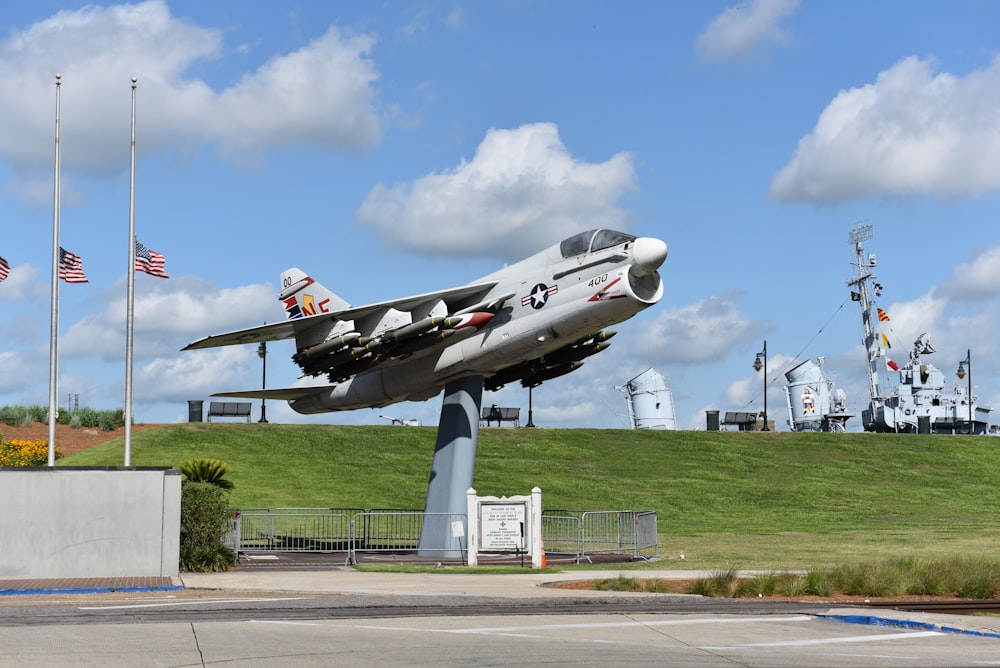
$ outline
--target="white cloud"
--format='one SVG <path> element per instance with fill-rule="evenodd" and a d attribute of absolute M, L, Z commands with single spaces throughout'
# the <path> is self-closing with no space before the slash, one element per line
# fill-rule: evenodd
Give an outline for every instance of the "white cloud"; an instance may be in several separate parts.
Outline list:
<path fill-rule="evenodd" d="M 197 279 L 181 278 L 168 281 L 150 281 L 136 290 L 134 310 L 134 349 L 136 358 L 164 355 L 181 356 L 191 354 L 178 352 L 181 347 L 208 334 L 260 324 L 277 316 L 274 286 L 259 284 L 219 290 Z M 72 325 L 60 340 L 60 353 L 69 356 L 97 355 L 109 360 L 124 358 L 126 301 L 122 285 L 110 289 L 109 294 L 122 295 L 107 302 L 103 310 L 90 314 Z"/>
<path fill-rule="evenodd" d="M 13 352 L 0 352 L 0 377 L 5 379 L 0 390 L 0 394 L 20 394 L 38 384 L 31 365 L 23 355 Z"/>
<path fill-rule="evenodd" d="M 411 183 L 392 186 L 376 185 L 357 212 L 360 221 L 374 230 L 385 242 L 421 251 L 459 256 L 472 253 L 514 261 L 579 231 L 595 227 L 628 228 L 629 214 L 615 204 L 626 191 L 635 187 L 632 155 L 621 152 L 604 163 L 592 164 L 576 160 L 564 147 L 555 124 L 537 123 L 510 130 L 490 129 L 470 162 L 463 161 L 453 170 L 424 176 Z"/>
<path fill-rule="evenodd" d="M 875 83 L 840 92 L 821 114 L 814 130 L 800 141 L 791 161 L 774 175 L 769 194 L 779 200 L 839 201 L 859 197 L 927 193 L 947 198 L 978 194 L 1000 189 L 1000 56 L 987 67 L 962 77 L 946 73 L 935 73 L 931 62 L 910 56 L 878 75 Z"/>
<path fill-rule="evenodd" d="M 181 401 L 210 395 L 215 392 L 247 389 L 247 381 L 252 373 L 255 378 L 261 366 L 254 346 L 230 346 L 211 351 L 191 351 L 180 355 L 155 359 L 137 369 L 135 374 L 136 394 L 144 402 L 163 400 Z"/>
<path fill-rule="evenodd" d="M 781 20 L 793 14 L 798 8 L 799 0 L 752 0 L 730 7 L 712 21 L 708 27 L 696 40 L 696 48 L 706 58 L 721 60 L 734 60 L 747 56 L 760 44 L 786 41 L 786 34 L 778 25 Z"/>
<path fill-rule="evenodd" d="M 740 312 L 737 303 L 741 293 L 731 292 L 720 296 L 714 296 L 697 303 L 661 312 L 640 338 L 646 340 L 641 345 L 642 349 L 655 350 L 656 359 L 663 362 L 688 364 L 714 361 L 722 358 L 735 346 L 740 346 L 749 338 L 762 332 L 758 323 Z"/>
<path fill-rule="evenodd" d="M 1000 295 L 1000 245 L 979 250 L 969 263 L 961 264 L 955 267 L 952 278 L 936 288 L 934 294 L 940 297 L 958 299 L 970 299 Z"/>
<path fill-rule="evenodd" d="M 137 149 L 139 153 L 206 142 L 240 161 L 256 158 L 263 150 L 293 146 L 315 146 L 356 151 L 377 142 L 381 125 L 372 107 L 373 86 L 379 75 L 367 55 L 375 39 L 366 35 L 346 37 L 334 28 L 298 50 L 272 59 L 228 89 L 217 91 L 188 72 L 198 64 L 221 57 L 223 37 L 219 30 L 203 28 L 172 16 L 166 2 L 152 0 L 135 5 L 88 6 L 76 11 L 62 11 L 0 41 L 0 95 L 5 101 L 0 110 L 0 155 L 37 179 L 50 178 L 56 73 L 61 73 L 61 158 L 63 168 L 91 175 L 115 172 L 126 167 L 131 108 L 130 78 L 137 77 Z"/>
<path fill-rule="evenodd" d="M 323 36 L 297 52 L 271 60 L 253 74 L 245 76 L 236 86 L 221 93 L 213 107 L 208 137 L 217 141 L 228 155 L 237 155 L 244 150 L 257 151 L 270 146 L 318 146 L 331 149 L 342 148 L 358 151 L 376 142 L 380 135 L 379 122 L 372 109 L 372 86 L 378 77 L 374 65 L 363 57 L 372 49 L 375 40 L 369 36 L 344 37 L 332 26 Z"/>
<path fill-rule="evenodd" d="M 10 301 L 39 300 L 50 294 L 49 286 L 36 283 L 35 279 L 39 272 L 38 268 L 28 264 L 20 264 L 11 266 L 8 278 L 0 283 L 0 301 Z"/>
<path fill-rule="evenodd" d="M 938 332 L 943 329 L 943 320 L 948 304 L 946 300 L 934 297 L 931 292 L 908 302 L 894 303 L 883 307 L 891 319 L 880 328 L 887 336 L 892 344 L 903 350 L 892 349 L 897 357 L 905 357 L 906 353 L 921 334 Z"/>

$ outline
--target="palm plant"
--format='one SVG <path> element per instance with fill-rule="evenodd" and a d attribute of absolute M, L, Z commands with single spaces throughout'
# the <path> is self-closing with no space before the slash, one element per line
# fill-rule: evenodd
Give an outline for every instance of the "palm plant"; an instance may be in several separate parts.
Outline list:
<path fill-rule="evenodd" d="M 179 468 L 188 481 L 209 483 L 222 489 L 231 490 L 234 486 L 233 482 L 224 478 L 231 470 L 229 465 L 220 460 L 208 458 L 198 458 L 188 460 L 181 464 Z"/>

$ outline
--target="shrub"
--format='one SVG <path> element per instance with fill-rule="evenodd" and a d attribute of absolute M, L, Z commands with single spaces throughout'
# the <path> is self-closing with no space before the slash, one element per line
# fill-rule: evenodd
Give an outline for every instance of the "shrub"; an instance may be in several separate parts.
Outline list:
<path fill-rule="evenodd" d="M 606 579 L 600 580 L 596 580 L 593 585 L 595 590 L 608 591 L 622 591 L 626 592 L 638 590 L 639 586 L 637 580 L 633 578 L 620 575 L 616 578 Z"/>
<path fill-rule="evenodd" d="M 236 555 L 229 549 L 222 545 L 222 539 L 229 526 L 230 514 L 226 492 L 221 488 L 210 483 L 185 481 L 182 486 L 181 501 L 180 561 L 180 570 L 197 571 L 214 571 L 225 570 L 236 563 Z"/>
<path fill-rule="evenodd" d="M 95 428 L 98 426 L 99 414 L 96 410 L 89 408 L 83 408 L 74 412 L 73 417 L 74 420 L 79 419 L 80 426 L 87 428 Z"/>
<path fill-rule="evenodd" d="M 687 589 L 685 593 L 716 597 L 732 597 L 737 596 L 740 585 L 737 569 L 731 568 L 724 571 L 715 571 L 707 578 L 696 579 Z"/>
<path fill-rule="evenodd" d="M 57 411 L 57 423 L 65 425 L 93 428 L 100 428 L 106 431 L 110 431 L 124 426 L 124 408 L 100 411 L 88 408 L 84 408 L 76 411 L 62 410 Z M 0 423 L 12 426 L 29 426 L 35 423 L 48 424 L 48 406 L 0 406 Z"/>
<path fill-rule="evenodd" d="M 776 588 L 777 593 L 782 596 L 792 597 L 805 595 L 804 590 L 805 586 L 803 576 L 792 573 L 781 573 L 777 579 Z"/>
<path fill-rule="evenodd" d="M 671 593 L 673 590 L 668 582 L 659 578 L 655 578 L 653 579 L 649 579 L 642 582 L 642 591 L 650 593 Z"/>
<path fill-rule="evenodd" d="M 220 544 L 212 548 L 192 548 L 184 545 L 180 549 L 179 567 L 181 571 L 199 572 L 223 572 L 229 570 L 236 562 L 236 556 L 231 549 Z"/>
<path fill-rule="evenodd" d="M 119 409 L 99 411 L 98 427 L 104 431 L 111 431 L 124 426 L 124 408 Z"/>
<path fill-rule="evenodd" d="M 21 424 L 25 412 L 25 408 L 20 406 L 4 406 L 0 408 L 0 422 L 9 426 L 17 426 Z"/>
<path fill-rule="evenodd" d="M 755 575 L 751 578 L 740 582 L 735 590 L 738 597 L 755 596 L 770 596 L 774 594 L 778 585 L 778 576 L 773 573 L 761 573 Z"/>
<path fill-rule="evenodd" d="M 827 574 L 821 571 L 810 571 L 802 580 L 802 590 L 804 594 L 825 597 L 830 596 L 833 592 L 833 587 Z"/>
<path fill-rule="evenodd" d="M 998 581 L 995 574 L 987 573 L 980 573 L 971 577 L 959 585 L 957 592 L 958 596 L 962 598 L 987 599 L 991 599 L 996 597 L 998 590 Z"/>

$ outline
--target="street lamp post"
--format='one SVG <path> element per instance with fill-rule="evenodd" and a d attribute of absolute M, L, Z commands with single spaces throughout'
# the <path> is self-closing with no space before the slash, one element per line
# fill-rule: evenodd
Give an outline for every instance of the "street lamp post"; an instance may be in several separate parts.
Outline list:
<path fill-rule="evenodd" d="M 762 431 L 770 431 L 768 425 L 767 402 L 767 355 L 766 340 L 764 340 L 763 350 L 757 353 L 753 366 L 754 369 L 757 373 L 763 369 L 764 388 L 764 400 L 763 423 Z"/>
<path fill-rule="evenodd" d="M 535 427 L 533 420 L 533 414 L 532 395 L 533 387 L 529 385 L 529 396 L 528 419 L 527 424 L 524 426 L 529 427 Z"/>
<path fill-rule="evenodd" d="M 259 357 L 262 359 L 262 390 L 266 390 L 266 359 L 267 351 L 266 342 L 262 341 L 259 345 L 257 352 Z M 259 423 L 268 423 L 266 416 L 266 399 L 262 397 L 261 400 L 261 415 Z"/>
<path fill-rule="evenodd" d="M 959 366 L 956 372 L 957 377 L 961 380 L 968 375 L 968 388 L 967 399 L 969 415 L 969 434 L 973 434 L 973 417 L 972 394 L 971 354 L 971 349 L 967 349 L 967 357 L 959 362 Z"/>

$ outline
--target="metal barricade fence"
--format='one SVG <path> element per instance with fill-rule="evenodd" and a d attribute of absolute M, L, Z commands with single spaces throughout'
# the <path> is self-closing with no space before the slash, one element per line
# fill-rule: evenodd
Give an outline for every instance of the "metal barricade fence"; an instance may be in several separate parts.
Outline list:
<path fill-rule="evenodd" d="M 356 508 L 285 508 L 265 509 L 256 508 L 235 510 L 222 543 L 235 551 L 346 551 L 350 562 L 356 562 L 355 552 L 429 552 L 447 556 L 467 554 L 467 516 L 462 513 L 430 513 L 382 509 L 369 511 Z M 658 555 L 658 529 L 656 511 L 610 511 L 554 510 L 542 513 L 542 534 L 546 553 L 573 555 L 577 563 L 593 554 L 630 554 L 634 558 L 650 558 Z M 436 523 L 431 535 L 440 537 L 441 544 L 420 545 L 421 533 L 426 522 Z M 456 523 L 462 523 L 460 535 L 456 535 Z"/>
<path fill-rule="evenodd" d="M 658 557 L 658 523 L 656 511 L 635 511 L 635 532 L 634 557 L 639 558 L 649 558 Z"/>
<path fill-rule="evenodd" d="M 541 517 L 542 521 L 542 535 L 544 547 L 546 554 L 564 554 L 573 555 L 578 564 L 583 556 L 582 527 L 580 518 L 564 515 L 543 513 Z"/>
<path fill-rule="evenodd" d="M 656 555 L 658 543 L 656 516 L 655 511 L 596 511 L 574 510 L 554 510 L 543 514 L 543 528 L 546 515 L 576 518 L 579 523 L 579 551 L 577 555 L 577 562 L 591 554 L 630 554 L 635 558 L 648 558 Z M 551 551 L 546 537 L 546 552 Z M 649 554 L 651 548 L 653 553 Z"/>
<path fill-rule="evenodd" d="M 373 545 L 372 551 L 381 551 L 383 545 L 390 545 L 397 542 L 402 545 L 412 544 L 415 550 L 422 528 L 422 517 L 414 523 L 414 516 L 423 515 L 422 510 L 408 509 L 375 508 L 360 511 L 355 515 L 352 530 L 352 549 L 366 552 L 369 542 Z M 399 514 L 403 519 L 397 521 L 390 518 Z M 397 550 L 408 549 L 404 547 L 392 548 Z"/>
<path fill-rule="evenodd" d="M 236 512 L 234 517 L 235 551 L 349 551 L 352 532 L 352 519 L 359 509 L 297 508 L 278 508 L 273 511 L 249 512 L 242 510 Z"/>
<path fill-rule="evenodd" d="M 350 558 L 352 562 L 356 562 L 354 552 L 414 552 L 420 547 L 421 552 L 448 553 L 457 552 L 463 555 L 467 553 L 465 538 L 467 523 L 465 513 L 426 513 L 422 511 L 374 511 L 358 513 L 354 516 Z M 421 533 L 425 522 L 435 522 L 444 523 L 449 526 L 456 522 L 461 522 L 463 527 L 462 536 L 455 536 L 449 531 L 449 538 L 441 538 L 441 544 L 427 544 L 420 546 Z"/>

